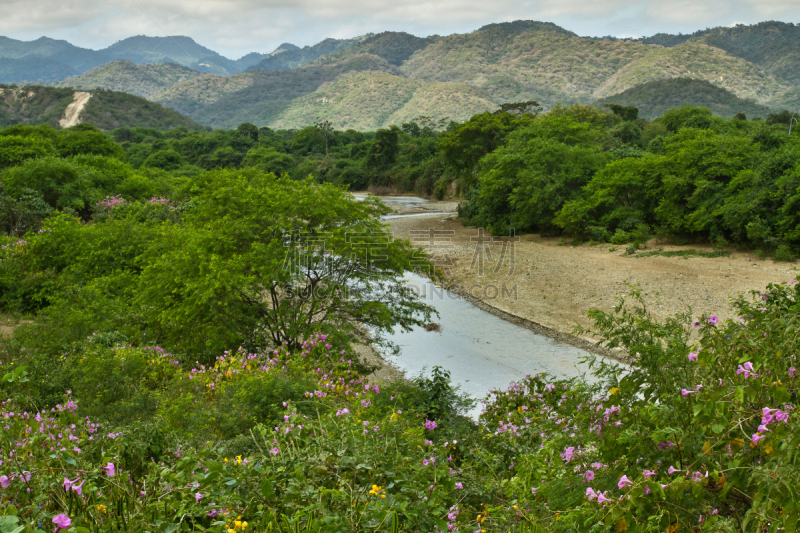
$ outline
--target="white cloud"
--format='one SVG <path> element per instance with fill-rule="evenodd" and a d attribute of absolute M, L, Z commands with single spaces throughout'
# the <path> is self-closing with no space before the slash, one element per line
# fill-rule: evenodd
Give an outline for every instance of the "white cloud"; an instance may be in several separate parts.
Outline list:
<path fill-rule="evenodd" d="M 11 33 L 23 31 L 36 31 L 41 32 L 76 25 L 103 15 L 109 8 L 105 3 L 97 1 L 90 1 L 85 3 L 56 0 L 1 0 L 0 5 L 0 31 Z"/>
<path fill-rule="evenodd" d="M 0 0 L 0 33 L 16 38 L 35 38 L 42 34 L 67 39 L 80 46 L 102 48 L 120 39 L 136 34 L 157 35 L 172 34 L 187 35 L 229 57 L 238 57 L 250 51 L 269 51 L 282 42 L 288 41 L 300 45 L 313 44 L 327 37 L 343 38 L 373 32 L 405 30 L 419 35 L 467 32 L 489 23 L 522 19 L 552 21 L 580 35 L 649 35 L 657 32 L 688 33 L 711 26 L 728 25 L 734 20 L 749 24 L 770 18 L 789 21 L 800 19 L 800 4 L 795 0 L 638 0 L 406 0 L 152 0 Z"/>

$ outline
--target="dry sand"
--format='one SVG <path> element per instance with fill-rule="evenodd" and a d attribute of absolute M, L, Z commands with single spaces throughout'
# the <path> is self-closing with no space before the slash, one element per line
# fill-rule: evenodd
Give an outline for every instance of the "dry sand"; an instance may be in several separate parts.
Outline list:
<path fill-rule="evenodd" d="M 396 238 L 412 238 L 411 231 L 428 231 L 432 228 L 438 232 L 433 241 L 442 263 L 450 263 L 447 281 L 460 288 L 469 290 L 488 306 L 541 325 L 563 334 L 570 334 L 576 325 L 591 326 L 586 313 L 591 309 L 611 310 L 617 298 L 628 294 L 631 286 L 639 288 L 652 314 L 660 320 L 691 308 L 693 317 L 713 313 L 724 319 L 733 317 L 730 299 L 752 290 L 762 290 L 770 283 L 790 283 L 798 271 L 796 263 L 775 262 L 735 250 L 730 257 L 712 258 L 689 258 L 657 256 L 638 258 L 624 254 L 626 246 L 614 246 L 609 244 L 572 246 L 557 238 L 542 238 L 537 235 L 522 235 L 514 245 L 515 259 L 513 269 L 509 269 L 510 245 L 506 247 L 506 260 L 500 269 L 493 268 L 503 245 L 495 243 L 484 246 L 484 269 L 481 277 L 476 263 L 478 228 L 463 226 L 452 214 L 392 219 L 388 221 Z M 710 247 L 700 245 L 682 246 L 664 245 L 651 241 L 645 251 L 693 249 L 711 251 Z M 426 208 L 444 211 L 451 208 L 452 202 L 431 202 Z M 416 244 L 431 250 L 430 241 L 422 242 L 418 236 Z"/>

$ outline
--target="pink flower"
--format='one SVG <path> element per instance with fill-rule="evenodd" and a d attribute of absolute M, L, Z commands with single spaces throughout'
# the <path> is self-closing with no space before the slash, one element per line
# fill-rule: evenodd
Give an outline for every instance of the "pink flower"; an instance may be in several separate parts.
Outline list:
<path fill-rule="evenodd" d="M 56 533 L 63 529 L 68 529 L 71 525 L 71 519 L 65 514 L 62 513 L 55 516 L 51 521 L 57 526 Z"/>
<path fill-rule="evenodd" d="M 107 476 L 110 477 L 114 477 L 115 473 L 115 466 L 112 462 L 108 462 L 106 467 L 101 467 L 101 469 L 105 471 Z"/>
<path fill-rule="evenodd" d="M 10 481 L 8 477 L 4 475 L 0 477 L 0 487 L 5 488 L 6 488 L 10 485 Z"/>
<path fill-rule="evenodd" d="M 200 502 L 204 496 L 200 493 L 199 492 L 195 494 L 196 502 Z"/>
<path fill-rule="evenodd" d="M 531 493 L 534 494 L 535 494 L 538 489 L 539 488 L 533 487 L 531 489 Z"/>
<path fill-rule="evenodd" d="M 597 498 L 598 503 L 611 502 L 612 502 L 612 500 L 605 497 L 604 493 L 600 492 L 602 493 L 598 493 Z"/>
<path fill-rule="evenodd" d="M 585 482 L 587 482 L 587 483 L 591 481 L 595 478 L 594 472 L 591 470 L 587 470 L 584 475 L 583 477 Z"/>
<path fill-rule="evenodd" d="M 757 433 L 756 433 L 754 434 L 753 434 L 751 439 L 753 444 L 758 444 L 758 442 L 762 439 L 766 437 Z"/>
<path fill-rule="evenodd" d="M 434 421 L 426 420 L 425 424 L 425 428 L 428 430 L 435 430 L 437 426 L 436 422 Z"/>
<path fill-rule="evenodd" d="M 791 376 L 793 376 L 796 374 L 796 370 L 794 367 L 790 367 L 788 370 L 788 374 Z"/>
<path fill-rule="evenodd" d="M 718 317 L 715 315 L 713 315 L 707 319 L 708 323 L 712 325 L 716 325 L 718 322 Z"/>
<path fill-rule="evenodd" d="M 689 394 L 693 394 L 697 391 L 690 391 L 685 389 L 681 389 L 681 393 L 684 398 L 688 396 Z"/>
<path fill-rule="evenodd" d="M 668 474 L 672 475 L 673 474 L 677 472 L 681 472 L 681 470 L 676 469 L 672 466 L 670 466 L 668 470 Z"/>
<path fill-rule="evenodd" d="M 273 455 L 277 455 L 281 452 L 280 451 L 277 447 L 275 447 L 269 451 Z"/>
<path fill-rule="evenodd" d="M 620 479 L 618 483 L 618 488 L 621 490 L 628 486 L 632 486 L 633 482 L 628 479 L 626 475 L 623 475 Z"/>
<path fill-rule="evenodd" d="M 457 489 L 459 490 L 463 489 L 463 484 L 460 482 L 456 482 L 455 485 L 455 489 Z"/>
<path fill-rule="evenodd" d="M 427 466 L 429 462 L 427 461 L 429 460 L 425 459 L 422 462 L 423 466 Z"/>
<path fill-rule="evenodd" d="M 698 357 L 698 354 L 693 352 L 690 352 L 688 355 L 688 360 L 691 361 L 696 361 Z"/>
<path fill-rule="evenodd" d="M 590 501 L 597 498 L 598 494 L 590 487 L 589 486 L 586 490 L 586 495 Z"/>
<path fill-rule="evenodd" d="M 645 485 L 643 492 L 644 495 L 648 495 L 652 492 L 649 486 L 647 485 Z"/>
<path fill-rule="evenodd" d="M 645 480 L 646 479 L 653 476 L 657 473 L 655 471 L 645 470 L 644 473 Z"/>
<path fill-rule="evenodd" d="M 574 456 L 575 447 L 566 447 L 564 451 L 560 456 L 565 460 L 565 462 L 569 463 Z"/>
<path fill-rule="evenodd" d="M 752 362 L 747 362 L 743 365 L 739 365 L 736 374 L 744 374 L 745 379 L 749 378 L 752 374 L 753 378 L 758 377 L 754 372 L 754 368 Z"/>

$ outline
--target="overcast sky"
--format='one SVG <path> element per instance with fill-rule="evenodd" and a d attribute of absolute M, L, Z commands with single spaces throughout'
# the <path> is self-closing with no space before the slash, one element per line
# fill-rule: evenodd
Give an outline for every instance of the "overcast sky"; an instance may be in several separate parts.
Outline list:
<path fill-rule="evenodd" d="M 550 21 L 583 36 L 643 36 L 660 32 L 687 33 L 708 27 L 774 20 L 800 23 L 800 0 L 659 0 L 639 1 L 615 0 L 222 0 L 0 0 L 0 34 L 17 39 L 30 40 L 43 36 L 65 39 L 79 46 L 100 49 L 126 37 L 142 34 L 151 36 L 186 35 L 223 55 L 235 59 L 249 52 L 267 52 L 286 41 L 301 46 L 313 44 L 327 37 L 342 38 L 385 31 L 405 31 L 420 36 L 469 32 L 489 23 L 522 19 Z"/>

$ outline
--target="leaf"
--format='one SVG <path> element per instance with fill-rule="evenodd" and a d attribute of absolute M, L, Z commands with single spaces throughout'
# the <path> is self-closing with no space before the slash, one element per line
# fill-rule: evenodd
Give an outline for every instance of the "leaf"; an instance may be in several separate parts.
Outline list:
<path fill-rule="evenodd" d="M 742 387 L 736 387 L 735 390 L 734 398 L 737 403 L 741 403 L 744 402 L 744 391 Z"/>
<path fill-rule="evenodd" d="M 713 424 L 711 427 L 712 431 L 714 431 L 714 433 L 719 434 L 725 429 L 725 426 L 721 424 Z"/>
<path fill-rule="evenodd" d="M 261 483 L 260 489 L 262 495 L 264 499 L 272 499 L 274 496 L 274 491 L 272 483 L 269 479 L 264 479 Z"/>

